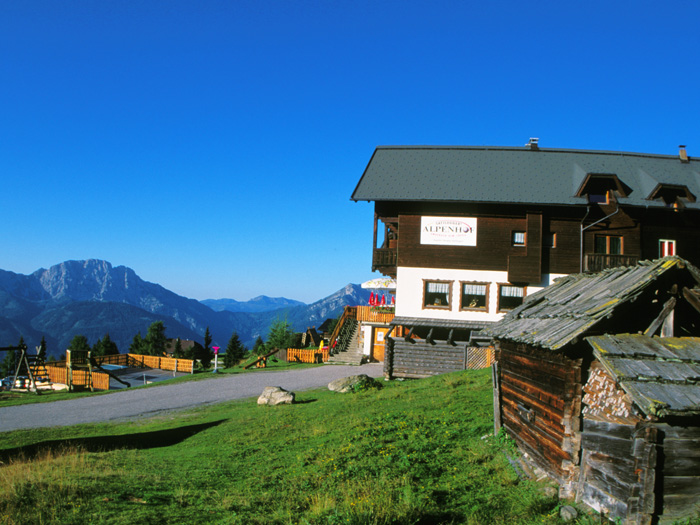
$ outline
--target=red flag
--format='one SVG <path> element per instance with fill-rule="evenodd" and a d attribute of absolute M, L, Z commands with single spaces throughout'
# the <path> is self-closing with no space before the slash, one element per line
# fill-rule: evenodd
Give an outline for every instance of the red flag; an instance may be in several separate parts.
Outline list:
<path fill-rule="evenodd" d="M 382 307 L 384 305 L 386 305 L 386 301 L 384 293 L 382 296 L 381 303 Z"/>
<path fill-rule="evenodd" d="M 392 296 L 391 299 L 391 304 L 394 305 L 395 303 L 395 296 Z"/>
<path fill-rule="evenodd" d="M 369 305 L 374 305 L 374 292 L 371 292 L 369 300 Z"/>

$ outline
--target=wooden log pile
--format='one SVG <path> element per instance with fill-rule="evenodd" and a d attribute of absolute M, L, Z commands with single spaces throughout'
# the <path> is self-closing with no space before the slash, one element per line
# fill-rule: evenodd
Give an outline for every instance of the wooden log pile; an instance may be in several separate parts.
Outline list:
<path fill-rule="evenodd" d="M 589 378 L 584 388 L 583 405 L 584 403 L 583 413 L 584 417 L 621 424 L 633 424 L 640 419 L 636 415 L 630 398 L 622 389 L 618 388 L 615 381 L 598 363 L 594 362 L 591 368 Z"/>

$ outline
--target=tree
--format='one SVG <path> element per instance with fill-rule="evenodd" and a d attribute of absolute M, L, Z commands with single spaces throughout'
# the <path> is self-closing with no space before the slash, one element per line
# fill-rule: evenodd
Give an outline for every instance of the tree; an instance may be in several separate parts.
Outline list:
<path fill-rule="evenodd" d="M 210 364 L 214 357 L 213 352 L 211 349 L 212 337 L 210 333 L 209 327 L 207 325 L 204 337 L 204 348 L 199 359 L 201 360 L 203 368 L 208 368 Z"/>
<path fill-rule="evenodd" d="M 102 340 L 98 340 L 93 347 L 93 355 L 98 356 L 111 355 L 115 355 L 120 353 L 117 346 L 111 339 L 108 332 Z"/>
<path fill-rule="evenodd" d="M 182 346 L 181 339 L 178 337 L 176 340 L 172 356 L 175 358 L 183 358 L 185 357 Z"/>
<path fill-rule="evenodd" d="M 47 344 L 44 336 L 42 336 L 42 337 L 38 351 L 38 356 L 39 356 L 41 360 L 46 360 Z"/>
<path fill-rule="evenodd" d="M 212 339 L 209 328 L 207 325 L 204 337 L 204 346 L 205 350 L 209 350 L 211 346 Z"/>
<path fill-rule="evenodd" d="M 150 326 L 144 340 L 145 346 L 148 352 L 148 355 L 160 356 L 164 355 L 166 351 L 167 339 L 165 333 L 165 327 L 163 321 L 155 321 Z"/>
<path fill-rule="evenodd" d="M 13 376 L 16 370 L 18 357 L 15 350 L 9 350 L 5 352 L 5 356 L 0 364 L 0 368 L 2 377 Z"/>
<path fill-rule="evenodd" d="M 75 335 L 70 344 L 69 345 L 68 349 L 73 352 L 77 352 L 82 351 L 87 352 L 91 350 L 91 348 L 86 337 L 83 335 Z"/>
<path fill-rule="evenodd" d="M 246 347 L 241 343 L 238 334 L 234 331 L 228 343 L 224 357 L 224 368 L 230 368 L 235 366 L 244 358 L 247 351 Z"/>
<path fill-rule="evenodd" d="M 146 344 L 141 335 L 139 331 L 134 337 L 130 346 L 129 347 L 129 353 L 140 355 L 147 355 L 147 351 Z"/>
<path fill-rule="evenodd" d="M 265 352 L 265 344 L 261 336 L 258 336 L 254 344 L 252 352 L 255 355 L 263 355 Z"/>
<path fill-rule="evenodd" d="M 191 350 L 191 357 L 192 359 L 200 361 L 202 368 L 208 368 L 211 361 L 208 354 L 200 343 L 195 342 Z"/>
<path fill-rule="evenodd" d="M 267 352 L 270 352 L 276 348 L 281 349 L 286 349 L 291 347 L 294 345 L 295 335 L 290 323 L 285 319 L 283 320 L 278 318 L 271 326 L 268 335 L 268 340 L 266 346 Z"/>

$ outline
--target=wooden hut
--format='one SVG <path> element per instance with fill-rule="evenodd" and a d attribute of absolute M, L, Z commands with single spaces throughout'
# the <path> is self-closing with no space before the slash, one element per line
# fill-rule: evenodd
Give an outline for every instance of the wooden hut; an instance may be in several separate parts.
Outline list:
<path fill-rule="evenodd" d="M 523 304 L 506 315 L 503 320 L 485 329 L 485 333 L 493 337 L 496 350 L 496 362 L 494 366 L 494 391 L 495 425 L 497 429 L 502 426 L 515 441 L 527 458 L 559 483 L 561 497 L 576 497 L 579 486 L 581 455 L 583 386 L 587 383 L 596 356 L 584 337 L 608 334 L 635 333 L 687 336 L 700 335 L 700 304 L 692 289 L 700 284 L 700 271 L 679 257 L 668 257 L 652 261 L 642 261 L 635 266 L 610 269 L 596 274 L 579 274 L 563 277 L 548 287 L 527 297 Z"/>
<path fill-rule="evenodd" d="M 661 338 L 636 335 L 596 336 L 587 338 L 595 357 L 584 389 L 581 467 L 577 498 L 602 513 L 625 524 L 669 523 L 697 515 L 700 509 L 700 338 Z"/>

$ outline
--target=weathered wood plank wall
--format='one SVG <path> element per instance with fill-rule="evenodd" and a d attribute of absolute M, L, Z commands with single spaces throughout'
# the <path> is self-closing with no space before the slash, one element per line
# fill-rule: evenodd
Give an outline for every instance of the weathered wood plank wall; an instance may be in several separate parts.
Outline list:
<path fill-rule="evenodd" d="M 496 359 L 499 365 L 500 400 L 502 425 L 524 451 L 528 452 L 536 464 L 560 482 L 562 495 L 573 495 L 574 487 L 573 482 L 577 480 L 580 444 L 580 412 L 582 393 L 581 360 L 575 360 L 550 352 L 535 349 L 522 344 L 499 342 L 496 348 Z"/>
<path fill-rule="evenodd" d="M 390 367 L 392 377 L 415 378 L 421 378 L 464 369 L 466 368 L 466 342 L 457 342 L 453 345 L 442 342 L 429 343 L 415 340 L 408 342 L 402 339 L 391 338 L 391 351 L 385 354 L 385 370 Z M 392 362 L 387 365 L 389 358 Z"/>
<path fill-rule="evenodd" d="M 660 523 L 670 523 L 696 516 L 700 511 L 700 422 L 696 416 L 692 421 L 689 417 L 684 426 L 674 426 L 667 424 L 658 425 L 659 432 L 662 436 L 662 445 L 660 449 L 659 474 L 661 478 L 662 496 L 662 510 L 660 516 Z"/>

